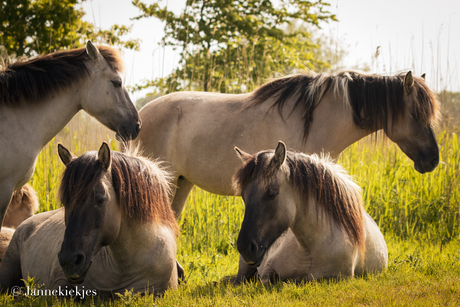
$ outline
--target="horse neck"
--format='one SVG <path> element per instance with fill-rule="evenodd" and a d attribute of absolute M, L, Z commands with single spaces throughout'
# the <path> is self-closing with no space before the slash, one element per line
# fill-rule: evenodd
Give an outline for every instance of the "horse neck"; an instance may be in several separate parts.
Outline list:
<path fill-rule="evenodd" d="M 375 131 L 368 130 L 359 128 L 354 124 L 352 112 L 350 105 L 349 107 L 341 94 L 336 94 L 330 89 L 325 95 L 314 111 L 313 121 L 310 127 L 310 132 L 308 136 L 306 144 L 304 148 L 304 152 L 311 153 L 322 153 L 320 152 L 330 153 L 332 158 L 337 159 L 342 151 L 344 151 L 347 147 Z"/>
<path fill-rule="evenodd" d="M 40 102 L 19 108 L 10 108 L 11 112 L 16 113 L 17 120 L 20 134 L 22 132 L 24 138 L 28 144 L 34 144 L 38 146 L 39 150 L 49 142 L 58 132 L 62 130 L 65 126 L 80 109 L 81 96 L 77 87 L 71 87 L 56 94 L 53 94 L 45 101 Z"/>
<path fill-rule="evenodd" d="M 322 208 L 312 196 L 307 201 L 303 200 L 297 201 L 297 206 L 296 215 L 293 223 L 290 227 L 301 246 L 308 251 L 313 250 L 318 245 L 328 241 L 337 229 L 337 225 L 328 217 Z"/>
<path fill-rule="evenodd" d="M 149 250 L 154 244 L 157 239 L 158 232 L 158 228 L 154 225 L 150 223 L 141 223 L 129 221 L 127 217 L 123 216 L 119 233 L 117 238 L 110 245 L 106 246 L 115 261 L 119 263 L 126 263 L 126 261 L 131 261 Z"/>

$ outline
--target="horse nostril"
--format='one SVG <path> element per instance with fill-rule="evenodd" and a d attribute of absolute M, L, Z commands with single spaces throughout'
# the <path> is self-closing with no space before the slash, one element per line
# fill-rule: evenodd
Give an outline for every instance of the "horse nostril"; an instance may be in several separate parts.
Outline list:
<path fill-rule="evenodd" d="M 430 165 L 434 168 L 438 165 L 439 161 L 439 156 L 435 156 L 435 158 L 434 156 L 430 163 Z"/>
<path fill-rule="evenodd" d="M 256 243 L 254 242 L 250 242 L 249 245 L 249 253 L 252 254 L 252 255 L 257 253 L 258 248 Z"/>
<path fill-rule="evenodd" d="M 74 263 L 74 267 L 76 268 L 80 266 L 84 263 L 85 257 L 83 253 L 78 253 L 75 258 Z"/>

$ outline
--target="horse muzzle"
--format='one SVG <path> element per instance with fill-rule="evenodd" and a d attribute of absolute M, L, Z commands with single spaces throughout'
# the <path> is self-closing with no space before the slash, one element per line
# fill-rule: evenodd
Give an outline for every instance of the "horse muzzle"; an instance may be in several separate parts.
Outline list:
<path fill-rule="evenodd" d="M 242 257 L 244 262 L 249 265 L 255 267 L 259 267 L 261 264 L 264 258 L 267 248 L 262 245 L 258 244 L 254 241 L 251 241 L 245 244 L 240 244 L 240 242 L 237 242 L 237 247 Z"/>
<path fill-rule="evenodd" d="M 141 129 L 142 125 L 140 121 L 134 125 L 125 125 L 118 129 L 115 136 L 118 141 L 125 141 L 134 140 L 138 135 Z"/>
<path fill-rule="evenodd" d="M 427 172 L 431 172 L 438 166 L 439 162 L 439 153 L 437 153 L 427 158 L 425 157 L 420 157 L 414 161 L 414 169 L 420 173 L 423 174 Z"/>
<path fill-rule="evenodd" d="M 66 252 L 61 250 L 58 254 L 58 259 L 63 272 L 68 281 L 74 284 L 78 284 L 82 283 L 85 279 L 91 265 L 92 261 L 87 262 L 85 255 L 81 252 Z"/>

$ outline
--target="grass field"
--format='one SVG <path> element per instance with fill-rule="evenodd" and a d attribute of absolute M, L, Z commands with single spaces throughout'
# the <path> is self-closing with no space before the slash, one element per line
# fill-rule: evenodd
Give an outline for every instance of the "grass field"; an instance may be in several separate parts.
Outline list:
<path fill-rule="evenodd" d="M 389 250 L 389 267 L 385 273 L 339 281 L 316 282 L 300 285 L 281 283 L 268 287 L 257 284 L 247 284 L 239 287 L 217 285 L 213 284 L 224 276 L 236 274 L 238 259 L 236 240 L 243 216 L 244 206 L 241 198 L 213 195 L 197 188 L 193 189 L 180 220 L 181 234 L 178 239 L 178 260 L 185 267 L 188 283 L 175 291 L 168 291 L 164 298 L 154 300 L 152 295 L 143 297 L 128 293 L 115 302 L 87 301 L 83 305 L 145 306 L 153 303 L 157 306 L 218 306 L 276 305 L 295 306 L 299 305 L 334 306 L 376 305 L 381 306 L 453 306 L 460 305 L 460 149 L 457 126 L 444 124 L 437 132 L 440 149 L 440 164 L 434 172 L 422 175 L 415 171 L 411 162 L 392 142 L 382 143 L 366 139 L 354 144 L 343 153 L 339 161 L 353 176 L 362 188 L 366 209 L 379 225 L 386 238 Z M 112 148 L 116 148 L 112 133 L 85 115 L 79 115 L 69 126 L 44 148 L 38 160 L 37 167 L 31 182 L 39 195 L 41 212 L 59 208 L 56 193 L 63 168 L 56 154 L 56 144 L 60 141 L 78 155 L 87 150 L 96 150 L 103 140 L 110 142 Z M 11 295 L 2 295 L 0 299 L 0 305 L 38 306 L 63 303 L 53 298 L 22 297 L 14 299 Z M 78 304 L 70 299 L 63 305 L 70 306 Z"/>

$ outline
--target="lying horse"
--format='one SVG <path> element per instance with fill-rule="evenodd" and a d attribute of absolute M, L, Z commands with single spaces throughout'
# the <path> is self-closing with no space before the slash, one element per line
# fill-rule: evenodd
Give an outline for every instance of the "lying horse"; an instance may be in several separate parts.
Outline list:
<path fill-rule="evenodd" d="M 111 152 L 107 144 L 103 143 L 98 152 L 88 152 L 77 158 L 61 145 L 57 145 L 59 156 L 66 167 L 59 190 L 60 198 L 64 208 L 39 214 L 28 219 L 17 228 L 0 269 L 0 285 L 3 292 L 15 285 L 22 285 L 21 279 L 31 276 L 44 285 L 44 289 L 70 289 L 76 285 L 97 291 L 97 295 L 109 295 L 123 292 L 128 288 L 141 293 L 147 290 L 159 295 L 169 288 L 176 288 L 178 283 L 178 274 L 176 262 L 176 234 L 178 227 L 169 203 L 170 187 L 167 174 L 155 163 L 133 153 L 129 154 Z"/>
<path fill-rule="evenodd" d="M 369 272 L 383 271 L 387 266 L 388 258 L 387 247 L 384 238 L 377 225 L 363 209 L 361 191 L 340 166 L 332 163 L 330 159 L 286 151 L 285 144 L 280 141 L 275 151 L 262 151 L 252 156 L 236 148 L 237 154 L 244 163 L 234 176 L 234 186 L 241 194 L 245 203 L 245 211 L 244 218 L 237 242 L 237 248 L 241 255 L 238 274 L 234 282 L 238 283 L 258 275 L 265 284 L 276 279 L 297 281 L 317 279 L 350 277 Z"/>
<path fill-rule="evenodd" d="M 23 221 L 32 216 L 38 209 L 39 205 L 37 196 L 35 190 L 30 185 L 26 184 L 20 189 L 15 191 L 4 218 L 1 231 L 0 229 L 0 263 L 1 263 L 14 233 L 14 231 Z"/>
<path fill-rule="evenodd" d="M 42 149 L 72 118 L 80 110 L 84 110 L 110 129 L 117 132 L 118 139 L 131 139 L 136 137 L 140 128 L 139 116 L 122 82 L 120 74 L 123 65 L 120 54 L 113 48 L 102 46 L 97 48 L 89 41 L 85 48 L 55 52 L 30 59 L 22 60 L 0 67 L 0 226 L 13 192 L 28 182 L 33 173 L 37 157 Z"/>
<path fill-rule="evenodd" d="M 401 148 L 406 155 L 413 160 L 415 169 L 421 173 L 433 171 L 439 162 L 438 146 L 431 126 L 436 123 L 440 107 L 434 94 L 425 83 L 424 78 L 414 78 L 410 72 L 405 75 L 387 76 L 366 75 L 354 72 L 346 71 L 335 75 L 325 73 L 298 75 L 277 79 L 262 86 L 252 93 L 235 95 L 214 93 L 186 92 L 173 93 L 154 100 L 139 111 L 144 126 L 135 142 L 139 142 L 147 155 L 167 161 L 173 174 L 173 182 L 177 187 L 172 204 L 176 217 L 180 216 L 190 190 L 195 185 L 209 192 L 224 195 L 233 195 L 232 176 L 239 167 L 239 161 L 232 153 L 233 146 L 237 146 L 253 153 L 269 148 L 279 140 L 285 140 L 293 150 L 310 154 L 326 152 L 335 160 L 346 147 L 374 132 L 383 129 L 386 135 Z"/>
<path fill-rule="evenodd" d="M 4 217 L 2 225 L 4 227 L 15 229 L 26 219 L 34 215 L 34 213 L 38 211 L 39 205 L 37 196 L 35 191 L 29 184 L 25 184 L 21 189 L 15 191 L 12 198 Z"/>

